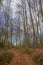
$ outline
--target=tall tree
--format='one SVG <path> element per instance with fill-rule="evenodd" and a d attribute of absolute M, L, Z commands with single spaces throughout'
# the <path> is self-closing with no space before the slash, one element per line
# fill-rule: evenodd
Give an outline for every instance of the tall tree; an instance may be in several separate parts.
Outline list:
<path fill-rule="evenodd" d="M 31 8 L 31 4 L 30 0 L 29 1 L 27 0 L 28 5 L 30 14 L 30 20 L 32 25 L 33 31 L 33 40 L 35 44 L 35 32 L 33 20 Z"/>

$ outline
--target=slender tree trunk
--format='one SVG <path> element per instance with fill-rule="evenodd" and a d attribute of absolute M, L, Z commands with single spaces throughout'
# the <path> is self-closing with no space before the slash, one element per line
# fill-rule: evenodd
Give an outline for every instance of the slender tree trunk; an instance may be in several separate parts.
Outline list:
<path fill-rule="evenodd" d="M 33 27 L 33 40 L 35 44 L 35 32 L 33 20 L 31 10 L 30 4 L 30 0 L 29 1 L 27 0 L 27 1 L 29 8 L 30 15 L 32 27 Z"/>

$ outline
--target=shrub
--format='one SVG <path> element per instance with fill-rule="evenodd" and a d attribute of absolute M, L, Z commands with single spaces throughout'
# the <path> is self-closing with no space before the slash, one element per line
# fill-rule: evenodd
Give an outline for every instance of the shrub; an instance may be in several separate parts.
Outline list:
<path fill-rule="evenodd" d="M 33 56 L 34 63 L 35 62 L 37 63 L 40 64 L 40 60 L 43 59 L 43 54 L 39 54 L 38 56 L 37 54 Z"/>
<path fill-rule="evenodd" d="M 0 56 L 0 65 L 7 65 L 5 64 L 9 65 L 7 64 L 12 60 L 13 56 L 13 54 L 8 52 L 3 52 L 5 53 L 1 53 Z"/>

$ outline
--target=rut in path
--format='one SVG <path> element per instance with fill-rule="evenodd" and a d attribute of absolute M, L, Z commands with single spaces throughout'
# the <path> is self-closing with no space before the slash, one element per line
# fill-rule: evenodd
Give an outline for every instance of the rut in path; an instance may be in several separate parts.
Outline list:
<path fill-rule="evenodd" d="M 14 54 L 14 56 L 10 64 L 8 65 L 38 65 L 36 64 L 35 63 L 30 56 L 30 55 L 25 54 L 20 52 L 20 51 L 16 49 L 12 49 L 8 51 Z"/>

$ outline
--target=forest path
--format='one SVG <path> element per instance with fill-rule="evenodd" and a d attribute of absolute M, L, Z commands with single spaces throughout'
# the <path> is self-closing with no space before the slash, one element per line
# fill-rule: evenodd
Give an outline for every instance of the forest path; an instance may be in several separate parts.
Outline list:
<path fill-rule="evenodd" d="M 10 64 L 9 62 L 9 65 L 37 65 L 32 59 L 30 55 L 23 53 L 22 53 L 18 50 L 14 48 L 15 49 L 11 49 L 8 51 L 14 54 L 14 56 Z"/>

